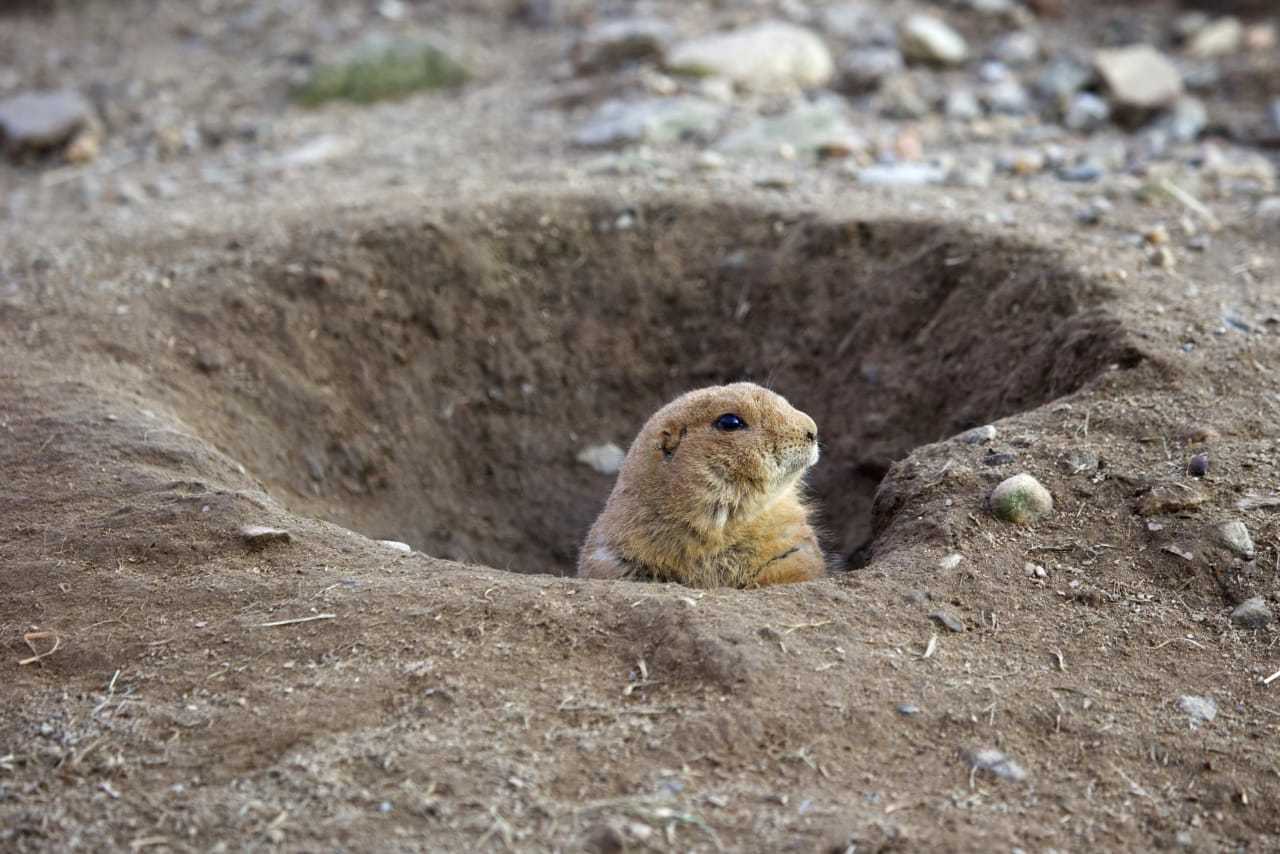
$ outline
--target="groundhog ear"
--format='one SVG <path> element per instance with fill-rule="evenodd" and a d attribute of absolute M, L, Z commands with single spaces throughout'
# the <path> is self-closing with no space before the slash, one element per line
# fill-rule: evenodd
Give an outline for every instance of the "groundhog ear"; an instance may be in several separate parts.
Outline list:
<path fill-rule="evenodd" d="M 659 448 L 663 452 L 664 459 L 669 460 L 673 458 L 681 442 L 687 433 L 687 428 L 680 428 L 678 434 L 670 430 L 662 430 Z"/>

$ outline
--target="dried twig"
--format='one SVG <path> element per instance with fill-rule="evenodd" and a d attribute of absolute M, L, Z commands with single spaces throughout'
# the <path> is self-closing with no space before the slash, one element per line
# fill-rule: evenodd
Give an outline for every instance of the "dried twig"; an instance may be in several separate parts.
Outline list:
<path fill-rule="evenodd" d="M 325 620 L 336 619 L 337 614 L 329 613 L 325 613 L 306 617 L 288 619 L 258 624 L 256 627 L 273 627 L 303 623 L 321 620 Z"/>
<path fill-rule="evenodd" d="M 38 631 L 23 634 L 23 640 L 35 655 L 17 662 L 21 666 L 37 663 L 56 652 L 60 648 L 61 638 L 53 631 Z M 53 646 L 47 651 L 40 653 L 33 642 L 50 638 L 54 640 Z"/>

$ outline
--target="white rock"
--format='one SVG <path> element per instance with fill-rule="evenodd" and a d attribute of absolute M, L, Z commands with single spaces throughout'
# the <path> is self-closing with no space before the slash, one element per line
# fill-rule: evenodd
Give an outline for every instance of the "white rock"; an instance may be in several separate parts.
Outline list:
<path fill-rule="evenodd" d="M 1114 102 L 1122 106 L 1139 109 L 1154 109 L 1172 104 L 1183 92 L 1182 78 L 1176 66 L 1164 55 L 1150 45 L 1139 44 L 1120 48 L 1101 50 L 1095 54 L 1095 69 L 1105 84 Z"/>
<path fill-rule="evenodd" d="M 1019 782 L 1026 779 L 1028 773 L 1018 764 L 1001 751 L 993 748 L 967 751 L 966 758 L 973 770 L 988 772 L 1000 778 L 1014 782 Z"/>
<path fill-rule="evenodd" d="M 625 458 L 625 452 L 612 442 L 585 448 L 578 453 L 577 458 L 579 462 L 589 466 L 598 472 L 605 475 L 614 475 L 619 471 Z"/>
<path fill-rule="evenodd" d="M 899 27 L 900 47 L 907 59 L 921 62 L 948 65 L 956 65 L 964 62 L 969 54 L 967 43 L 959 34 L 940 18 L 924 14 L 914 14 L 905 19 Z"/>
<path fill-rule="evenodd" d="M 1215 20 L 1195 32 L 1188 41 L 1186 53 L 1197 58 L 1211 58 L 1232 54 L 1240 50 L 1244 35 L 1244 27 L 1238 18 L 1227 16 Z"/>
<path fill-rule="evenodd" d="M 382 545 L 399 552 L 406 553 L 412 553 L 412 547 L 408 544 L 400 541 L 388 540 L 378 540 L 377 542 Z"/>
<path fill-rule="evenodd" d="M 760 92 L 774 92 L 821 87 L 833 78 L 835 67 L 830 53 L 820 38 L 810 30 L 780 21 L 767 21 L 747 28 L 708 35 L 678 44 L 670 51 L 666 64 L 669 70 L 684 74 L 727 77 L 742 89 Z"/>
<path fill-rule="evenodd" d="M 1177 702 L 1178 708 L 1189 717 L 1193 729 L 1204 723 L 1213 721 L 1217 713 L 1217 704 L 1213 698 L 1193 695 L 1182 695 Z"/>

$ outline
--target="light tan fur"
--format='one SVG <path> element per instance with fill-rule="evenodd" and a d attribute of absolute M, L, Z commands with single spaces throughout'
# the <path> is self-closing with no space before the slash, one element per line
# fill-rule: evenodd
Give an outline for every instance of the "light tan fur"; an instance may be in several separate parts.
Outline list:
<path fill-rule="evenodd" d="M 809 520 L 809 509 L 801 492 L 803 474 L 818 458 L 815 421 L 774 392 L 749 382 L 691 390 L 659 410 L 645 425 L 629 449 L 608 502 L 586 538 L 579 559 L 579 577 L 644 579 L 677 582 L 699 588 L 723 586 L 746 588 L 811 580 L 824 575 L 825 563 Z M 744 430 L 718 430 L 714 423 L 724 414 L 735 414 L 748 424 Z"/>

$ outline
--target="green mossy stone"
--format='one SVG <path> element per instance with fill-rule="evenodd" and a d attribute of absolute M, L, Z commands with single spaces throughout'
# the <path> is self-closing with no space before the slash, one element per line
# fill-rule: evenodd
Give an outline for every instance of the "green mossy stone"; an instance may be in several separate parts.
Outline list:
<path fill-rule="evenodd" d="M 348 62 L 320 66 L 314 70 L 309 80 L 293 91 L 293 99 L 301 105 L 312 107 L 337 100 L 344 100 L 362 104 L 404 97 L 420 91 L 457 87 L 467 80 L 468 74 L 463 66 L 437 48 L 429 45 L 416 44 L 395 46 L 364 54 Z"/>
<path fill-rule="evenodd" d="M 1030 474 L 1022 473 L 1007 479 L 999 484 L 991 494 L 990 503 L 993 514 L 998 518 L 1016 524 L 1029 524 L 1051 513 L 1053 509 L 1053 499 L 1048 490 Z"/>

